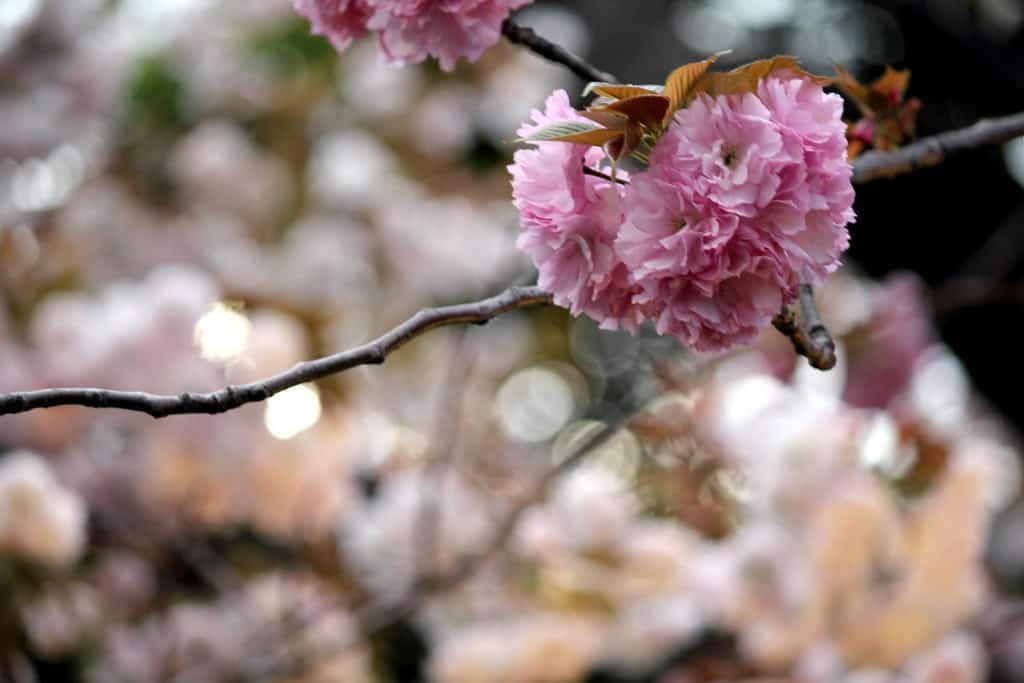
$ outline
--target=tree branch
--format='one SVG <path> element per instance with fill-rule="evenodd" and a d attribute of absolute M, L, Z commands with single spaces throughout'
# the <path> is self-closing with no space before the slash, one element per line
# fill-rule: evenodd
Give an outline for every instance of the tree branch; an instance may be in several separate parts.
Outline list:
<path fill-rule="evenodd" d="M 286 371 L 257 382 L 225 388 L 211 393 L 184 393 L 176 396 L 92 388 L 62 388 L 0 394 L 0 415 L 19 413 L 35 409 L 63 405 L 77 405 L 96 408 L 115 408 L 146 413 L 156 418 L 185 413 L 219 414 L 248 403 L 261 401 L 288 388 L 363 365 L 383 363 L 388 354 L 421 334 L 440 326 L 467 323 L 481 324 L 509 310 L 552 302 L 552 297 L 537 287 L 515 287 L 488 299 L 459 305 L 423 310 L 377 339 L 348 351 L 301 363 Z M 870 152 L 853 161 L 853 182 L 860 184 L 884 177 L 892 177 L 939 163 L 950 154 L 991 144 L 997 144 L 1024 134 L 1024 112 L 1000 118 L 982 120 L 968 127 L 935 135 L 890 152 Z M 805 284 L 800 287 L 798 301 L 784 308 L 773 321 L 774 326 L 791 340 L 797 353 L 807 357 L 812 366 L 824 370 L 835 365 L 835 345 L 816 308 L 811 287 Z M 524 46 L 540 56 L 565 66 L 585 80 L 619 82 L 613 75 L 603 72 L 559 46 L 536 35 L 533 30 L 506 19 L 502 27 L 503 35 L 512 42 Z"/>
<path fill-rule="evenodd" d="M 416 538 L 418 546 L 417 553 L 422 567 L 420 572 L 425 574 L 436 571 L 439 545 L 443 534 L 440 501 L 444 499 L 445 476 L 453 463 L 457 446 L 465 385 L 470 377 L 474 357 L 473 348 L 466 343 L 466 328 L 454 332 L 448 359 L 448 376 L 440 388 L 437 403 L 434 429 L 423 470 Z"/>
<path fill-rule="evenodd" d="M 1000 118 L 981 120 L 970 126 L 921 139 L 909 145 L 890 152 L 869 152 L 853 161 L 853 183 L 860 184 L 881 178 L 896 176 L 938 164 L 951 154 L 988 145 L 1001 143 L 1024 134 L 1024 112 Z M 813 368 L 829 370 L 836 364 L 835 345 L 816 308 L 811 287 L 805 284 L 800 287 L 798 300 L 781 311 L 773 321 L 774 326 L 791 341 L 797 353 L 806 357 Z"/>
<path fill-rule="evenodd" d="M 374 340 L 349 350 L 298 364 L 288 370 L 259 381 L 225 388 L 211 393 L 185 393 L 178 395 L 162 395 L 131 391 L 118 391 L 95 388 L 62 388 L 0 394 L 0 415 L 18 413 L 40 408 L 62 405 L 77 405 L 96 408 L 115 408 L 146 413 L 156 418 L 179 414 L 194 413 L 219 414 L 248 403 L 262 401 L 288 388 L 347 370 L 360 365 L 382 364 L 388 355 L 413 339 L 437 327 L 467 323 L 482 324 L 507 311 L 552 302 L 552 296 L 537 287 L 513 287 L 495 296 L 480 301 L 437 308 L 423 309 L 398 326 Z"/>
<path fill-rule="evenodd" d="M 502 34 L 512 43 L 523 46 L 541 57 L 566 67 L 582 80 L 613 83 L 617 83 L 618 79 L 613 75 L 598 69 L 581 58 L 573 54 L 564 48 L 537 35 L 531 28 L 520 26 L 510 19 L 506 19 L 502 26 Z"/>
<path fill-rule="evenodd" d="M 999 144 L 1024 134 L 1024 112 L 1003 117 L 980 120 L 970 126 L 934 135 L 889 152 L 868 152 L 853 161 L 854 170 L 853 181 L 859 184 L 882 178 L 889 178 L 941 163 L 948 155 L 989 145 Z"/>
<path fill-rule="evenodd" d="M 772 321 L 777 330 L 789 338 L 797 354 L 805 356 L 812 367 L 821 370 L 828 370 L 834 367 L 836 363 L 835 344 L 822 320 L 814 302 L 813 291 L 810 285 L 804 284 L 799 287 L 797 301 L 785 307 Z"/>

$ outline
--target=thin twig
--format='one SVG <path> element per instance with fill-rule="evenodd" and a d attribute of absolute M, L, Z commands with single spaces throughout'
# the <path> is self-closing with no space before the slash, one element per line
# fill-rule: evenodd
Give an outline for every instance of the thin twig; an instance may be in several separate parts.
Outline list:
<path fill-rule="evenodd" d="M 455 457 L 462 403 L 462 394 L 471 371 L 472 354 L 467 354 L 466 332 L 464 328 L 456 331 L 451 343 L 448 361 L 448 376 L 439 389 L 440 395 L 437 401 L 434 431 L 423 470 L 416 540 L 418 545 L 417 552 L 422 573 L 431 573 L 437 570 L 438 550 L 443 532 L 443 527 L 440 504 L 444 497 L 445 476 Z"/>
<path fill-rule="evenodd" d="M 115 408 L 146 413 L 156 418 L 185 413 L 218 414 L 245 404 L 262 401 L 286 389 L 363 365 L 383 363 L 389 354 L 426 332 L 439 327 L 467 323 L 482 324 L 510 310 L 551 303 L 552 296 L 537 287 L 513 287 L 495 296 L 474 302 L 443 307 L 423 309 L 401 324 L 373 341 L 346 351 L 298 364 L 288 370 L 259 381 L 225 388 L 211 393 L 185 393 L 178 395 L 165 395 L 94 388 L 60 388 L 0 394 L 0 416 L 60 405 L 76 405 L 97 408 Z"/>
<path fill-rule="evenodd" d="M 613 75 L 598 69 L 581 58 L 562 47 L 537 35 L 531 28 L 520 26 L 508 18 L 502 25 L 502 34 L 512 43 L 523 46 L 539 56 L 548 60 L 562 65 L 566 67 L 582 80 L 613 83 L 617 83 L 618 79 Z"/>
<path fill-rule="evenodd" d="M 584 175 L 589 175 L 607 180 L 608 181 L 628 186 L 629 182 L 620 178 L 613 178 L 612 176 L 594 168 L 584 165 L 583 170 Z"/>
<path fill-rule="evenodd" d="M 430 596 L 452 589 L 473 575 L 505 546 L 515 531 L 522 516 L 530 506 L 541 500 L 552 483 L 614 437 L 627 422 L 627 418 L 620 418 L 594 430 L 566 458 L 550 469 L 528 488 L 527 493 L 519 498 L 509 509 L 495 528 L 489 541 L 478 551 L 467 554 L 457 561 L 451 569 L 439 574 L 425 574 L 415 581 L 400 598 L 384 604 L 369 603 L 358 615 L 364 637 L 368 638 L 411 614 Z"/>
<path fill-rule="evenodd" d="M 854 160 L 854 183 L 863 183 L 882 178 L 892 177 L 941 163 L 949 154 L 1001 143 L 1024 134 L 1024 112 L 1003 117 L 980 120 L 967 127 L 936 134 L 890 152 L 869 152 Z"/>
<path fill-rule="evenodd" d="M 971 308 L 991 305 L 1024 303 L 1024 281 L 1003 282 L 996 278 L 974 277 L 964 277 L 948 281 L 933 291 L 931 295 L 932 309 L 936 316 L 942 317 Z"/>

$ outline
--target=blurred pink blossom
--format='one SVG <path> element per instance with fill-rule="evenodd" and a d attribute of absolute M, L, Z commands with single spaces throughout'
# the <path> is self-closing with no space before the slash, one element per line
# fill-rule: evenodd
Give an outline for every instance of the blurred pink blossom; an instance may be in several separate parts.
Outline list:
<path fill-rule="evenodd" d="M 919 360 L 935 339 L 928 313 L 923 283 L 912 273 L 900 273 L 887 277 L 872 297 L 873 314 L 863 337 L 850 344 L 848 381 L 843 397 L 846 402 L 859 407 L 885 408 L 907 391 Z"/>
<path fill-rule="evenodd" d="M 295 0 L 295 9 L 311 20 L 315 33 L 325 35 L 339 51 L 347 48 L 353 40 L 370 31 L 376 31 L 380 50 L 389 62 L 400 65 L 421 63 L 428 57 L 436 57 L 445 71 L 452 71 L 460 58 L 476 61 L 486 49 L 498 42 L 502 23 L 513 10 L 528 4 L 533 0 Z"/>
<path fill-rule="evenodd" d="M 323 35 L 340 51 L 346 50 L 354 40 L 363 36 L 367 33 L 366 23 L 372 13 L 369 0 L 294 0 L 295 10 L 310 20 L 314 34 Z"/>

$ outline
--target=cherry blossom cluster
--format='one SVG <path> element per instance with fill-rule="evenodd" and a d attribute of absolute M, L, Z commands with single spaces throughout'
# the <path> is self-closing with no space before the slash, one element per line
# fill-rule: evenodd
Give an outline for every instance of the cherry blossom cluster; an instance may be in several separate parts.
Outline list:
<path fill-rule="evenodd" d="M 600 149 L 548 139 L 517 152 L 511 167 L 513 193 L 523 229 L 517 246 L 531 257 L 539 272 L 539 283 L 576 316 L 584 312 L 606 328 L 634 330 L 644 320 L 652 321 L 660 334 L 673 334 L 685 345 L 699 351 L 717 351 L 750 342 L 795 295 L 800 282 L 818 285 L 837 268 L 850 239 L 846 227 L 854 218 L 850 163 L 847 159 L 841 98 L 808 79 L 784 71 L 760 80 L 754 92 L 714 96 L 702 93 L 677 113 L 651 151 L 647 168 L 630 176 L 621 172 L 612 180 Z M 524 139 L 555 122 L 589 122 L 570 107 L 566 92 L 557 90 L 518 132 Z"/>
<path fill-rule="evenodd" d="M 388 62 L 399 65 L 422 63 L 427 57 L 435 57 L 444 71 L 452 71 L 460 57 L 475 62 L 486 49 L 498 42 L 501 34 L 501 25 L 511 11 L 528 4 L 533 0 L 294 0 L 295 9 L 311 21 L 314 33 L 325 35 L 339 51 L 345 50 L 354 40 L 375 31 L 380 49 Z"/>

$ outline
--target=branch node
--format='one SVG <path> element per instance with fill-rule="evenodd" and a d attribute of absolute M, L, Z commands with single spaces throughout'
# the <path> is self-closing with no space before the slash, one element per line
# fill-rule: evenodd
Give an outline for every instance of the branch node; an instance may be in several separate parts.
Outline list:
<path fill-rule="evenodd" d="M 785 305 L 778 315 L 773 319 L 773 324 L 778 331 L 790 339 L 796 353 L 807 358 L 810 365 L 819 370 L 831 370 L 837 362 L 835 343 L 821 318 L 814 301 L 812 287 L 807 284 L 801 284 L 798 290 L 798 296 L 795 302 Z"/>

